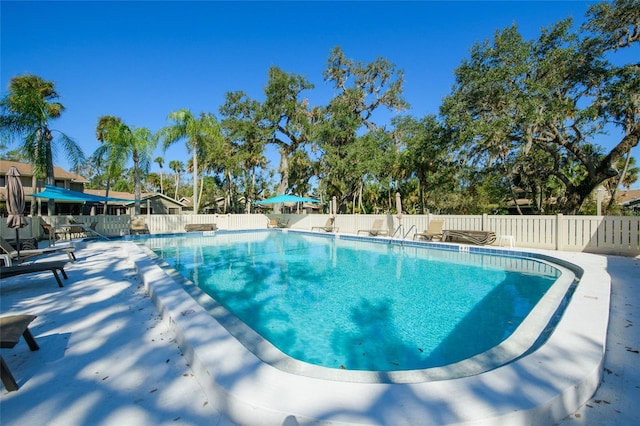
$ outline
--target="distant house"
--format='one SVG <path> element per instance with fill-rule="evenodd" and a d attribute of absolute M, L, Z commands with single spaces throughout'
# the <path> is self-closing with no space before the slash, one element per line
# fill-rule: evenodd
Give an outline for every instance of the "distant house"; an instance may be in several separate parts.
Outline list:
<path fill-rule="evenodd" d="M 617 195 L 617 200 L 618 204 L 622 206 L 623 210 L 640 213 L 640 190 L 628 190 L 626 191 L 619 191 Z"/>
<path fill-rule="evenodd" d="M 32 204 L 37 203 L 36 213 L 40 215 L 48 215 L 47 199 L 31 197 L 32 194 L 41 192 L 45 186 L 44 181 L 35 181 L 33 174 L 33 167 L 29 164 L 4 160 L 0 160 L 0 214 L 6 214 L 6 174 L 11 167 L 15 166 L 21 175 L 21 179 L 26 197 L 26 204 L 25 213 L 30 213 Z M 141 214 L 182 214 L 184 204 L 164 195 L 156 193 L 146 193 L 141 196 Z M 83 188 L 88 181 L 81 176 L 67 171 L 59 167 L 54 167 L 55 186 L 64 189 L 92 195 L 106 196 L 106 190 L 93 190 Z M 103 214 L 105 206 L 103 202 L 82 202 L 67 200 L 55 200 L 56 214 L 61 215 L 80 215 Z M 134 214 L 135 206 L 135 195 L 127 192 L 109 191 L 109 197 L 126 201 L 108 201 L 107 206 L 107 214 L 111 215 L 128 214 Z"/>
<path fill-rule="evenodd" d="M 0 160 L 0 199 L 1 209 L 5 208 L 7 194 L 6 189 L 7 182 L 6 175 L 9 169 L 14 166 L 18 169 L 26 198 L 26 206 L 25 211 L 30 213 L 33 202 L 38 203 L 38 207 L 37 211 L 45 215 L 47 214 L 47 205 L 46 201 L 39 201 L 29 196 L 44 189 L 45 182 L 41 180 L 36 180 L 33 173 L 33 168 L 31 164 L 5 160 Z M 81 176 L 67 171 L 59 167 L 54 167 L 54 172 L 55 186 L 74 191 L 83 192 L 84 186 L 87 181 Z M 56 202 L 56 213 L 63 214 L 80 214 L 80 210 L 81 206 L 76 202 Z M 6 213 L 3 209 L 2 214 Z"/>
<path fill-rule="evenodd" d="M 182 214 L 185 206 L 183 203 L 165 195 L 158 193 L 142 193 L 140 202 L 141 214 Z M 135 195 L 127 192 L 109 191 L 109 197 L 131 200 L 121 205 L 126 209 L 125 213 L 131 215 L 135 215 Z M 84 191 L 94 195 L 105 196 L 106 190 L 88 190 Z"/>
<path fill-rule="evenodd" d="M 193 207 L 192 198 L 190 197 L 184 197 L 184 196 L 180 198 L 179 201 L 184 207 L 183 208 L 184 210 L 188 210 L 191 212 L 193 211 Z"/>

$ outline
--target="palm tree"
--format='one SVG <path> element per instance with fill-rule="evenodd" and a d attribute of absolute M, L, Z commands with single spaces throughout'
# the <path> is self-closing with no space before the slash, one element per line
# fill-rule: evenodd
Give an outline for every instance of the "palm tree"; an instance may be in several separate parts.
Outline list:
<path fill-rule="evenodd" d="M 105 167 L 106 183 L 106 192 L 105 194 L 108 198 L 112 180 L 118 176 L 127 159 L 120 147 L 123 143 L 125 130 L 125 126 L 120 118 L 112 116 L 103 116 L 99 118 L 96 130 L 96 138 L 103 144 L 93 153 L 99 168 Z M 104 214 L 107 214 L 107 204 L 105 201 L 105 207 Z"/>
<path fill-rule="evenodd" d="M 34 179 L 44 179 L 47 184 L 55 185 L 53 155 L 54 132 L 60 134 L 58 138 L 73 168 L 84 162 L 84 154 L 80 146 L 66 134 L 50 128 L 50 121 L 59 118 L 64 110 L 64 106 L 56 100 L 59 96 L 55 90 L 54 83 L 43 79 L 38 76 L 28 74 L 11 78 L 8 95 L 0 100 L 0 132 L 7 137 L 22 137 L 23 141 L 20 150 L 29 160 L 33 167 Z M 48 204 L 48 211 L 50 215 L 55 214 L 55 200 L 49 199 Z"/>
<path fill-rule="evenodd" d="M 164 149 L 166 150 L 170 145 L 181 139 L 187 139 L 187 148 L 193 152 L 193 203 L 194 213 L 197 214 L 199 205 L 198 201 L 198 157 L 203 155 L 200 151 L 202 146 L 206 145 L 206 141 L 220 140 L 222 136 L 217 120 L 212 114 L 202 114 L 196 119 L 188 109 L 182 109 L 169 114 L 168 118 L 173 124 L 163 128 L 158 132 L 159 138 L 163 140 Z"/>
<path fill-rule="evenodd" d="M 160 191 L 163 195 L 164 194 L 163 185 L 163 170 L 162 172 L 164 162 L 164 158 L 159 156 L 154 159 L 154 162 L 157 163 L 160 169 Z"/>
<path fill-rule="evenodd" d="M 156 145 L 157 141 L 151 131 L 146 128 L 136 128 L 132 129 L 122 122 L 120 118 L 109 116 L 104 116 L 99 119 L 97 128 L 98 140 L 104 143 L 96 151 L 96 158 L 107 158 L 107 176 L 108 180 L 107 189 L 107 197 L 109 189 L 109 183 L 116 170 L 122 169 L 128 158 L 132 158 L 134 165 L 134 182 L 135 214 L 140 215 L 141 183 L 142 179 L 141 172 L 147 173 L 150 165 L 152 152 Z"/>
<path fill-rule="evenodd" d="M 134 163 L 134 177 L 135 189 L 134 193 L 135 199 L 135 214 L 140 215 L 140 208 L 142 172 L 146 175 L 148 173 L 151 160 L 152 153 L 157 144 L 157 139 L 149 129 L 143 127 L 141 128 L 134 128 L 131 133 L 132 137 L 128 152 L 130 153 Z"/>
<path fill-rule="evenodd" d="M 174 176 L 175 186 L 175 192 L 174 199 L 178 200 L 178 191 L 180 180 L 180 175 L 184 170 L 184 165 L 181 161 L 177 160 L 173 160 L 169 162 L 169 168 L 173 170 L 175 174 Z"/>

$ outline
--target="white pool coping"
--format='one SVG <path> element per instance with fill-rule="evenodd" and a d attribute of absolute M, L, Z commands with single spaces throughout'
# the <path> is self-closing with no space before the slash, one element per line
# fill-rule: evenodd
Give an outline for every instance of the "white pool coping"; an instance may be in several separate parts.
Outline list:
<path fill-rule="evenodd" d="M 125 243 L 126 247 L 150 296 L 175 334 L 176 339 L 204 390 L 217 409 L 239 424 L 378 424 L 410 425 L 421 424 L 475 425 L 490 424 L 554 424 L 574 412 L 594 394 L 601 380 L 609 312 L 610 278 L 606 271 L 605 261 L 594 258 L 589 261 L 561 252 L 547 254 L 581 268 L 585 273 L 552 336 L 536 351 L 504 366 L 473 376 L 449 380 L 402 384 L 392 383 L 355 383 L 303 376 L 280 370 L 264 362 L 246 348 L 223 327 L 139 247 L 132 243 Z"/>

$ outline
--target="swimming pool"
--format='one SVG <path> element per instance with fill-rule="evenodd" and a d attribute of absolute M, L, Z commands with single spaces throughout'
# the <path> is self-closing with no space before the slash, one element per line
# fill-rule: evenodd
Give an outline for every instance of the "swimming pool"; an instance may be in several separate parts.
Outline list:
<path fill-rule="evenodd" d="M 493 369 L 520 356 L 540 342 L 539 335 L 553 327 L 570 293 L 575 276 L 569 270 L 537 259 L 426 248 L 422 245 L 407 246 L 372 240 L 338 238 L 293 232 L 263 231 L 147 239 L 145 244 L 188 280 L 185 287 L 223 325 L 262 360 L 277 358 L 272 364 L 284 370 L 317 377 L 327 377 L 326 369 L 350 370 L 349 374 L 333 371 L 331 378 L 348 381 L 405 383 L 456 378 Z"/>
<path fill-rule="evenodd" d="M 565 304 L 564 313 L 552 330 L 534 331 L 536 341 L 532 349 L 496 368 L 450 380 L 451 370 L 475 368 L 474 361 L 437 368 L 399 372 L 368 372 L 320 367 L 288 358 L 221 306 L 210 306 L 211 297 L 203 294 L 188 294 L 184 285 L 186 279 L 162 262 L 147 248 L 123 240 L 122 248 L 126 250 L 139 278 L 208 397 L 211 404 L 237 424 L 306 424 L 413 425 L 417 424 L 532 425 L 556 424 L 587 401 L 593 394 L 602 380 L 611 284 L 605 257 L 580 253 L 532 250 L 510 250 L 437 243 L 415 244 L 425 247 L 438 247 L 444 256 L 458 252 L 501 253 L 511 257 L 525 257 L 561 265 L 575 273 L 578 284 L 570 301 L 564 298 L 565 292 L 558 292 L 559 303 Z M 480 364 L 502 354 L 498 348 L 497 353 L 486 353 L 476 361 Z M 355 236 L 341 235 L 341 239 L 355 239 Z M 507 352 L 512 342 L 506 342 Z M 438 374 L 423 374 L 439 370 Z"/>

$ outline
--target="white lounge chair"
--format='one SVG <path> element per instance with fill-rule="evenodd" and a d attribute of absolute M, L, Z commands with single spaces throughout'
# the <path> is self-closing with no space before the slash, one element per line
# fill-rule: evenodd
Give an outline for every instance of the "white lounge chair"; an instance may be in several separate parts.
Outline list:
<path fill-rule="evenodd" d="M 357 233 L 358 234 L 361 232 L 365 232 L 369 233 L 370 236 L 377 236 L 388 235 L 388 230 L 382 228 L 383 224 L 383 220 L 381 219 L 376 219 L 373 224 L 371 229 L 366 229 L 358 230 Z"/>

